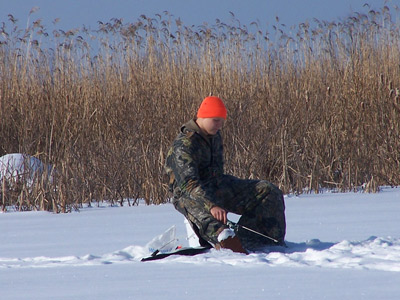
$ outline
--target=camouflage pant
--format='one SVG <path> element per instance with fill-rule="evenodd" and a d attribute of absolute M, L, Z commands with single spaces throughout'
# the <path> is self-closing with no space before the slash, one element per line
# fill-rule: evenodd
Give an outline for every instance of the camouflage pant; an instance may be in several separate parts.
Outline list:
<path fill-rule="evenodd" d="M 207 189 L 211 189 L 215 191 L 215 197 L 212 202 L 229 212 L 242 215 L 238 223 L 259 232 L 276 239 L 281 243 L 283 243 L 286 230 L 285 213 L 284 214 L 285 206 L 282 192 L 273 184 L 263 180 L 244 180 L 228 175 L 224 175 L 211 180 L 207 185 Z M 199 236 L 201 243 L 205 241 L 214 245 L 218 242 L 217 238 L 219 233 L 227 226 L 215 219 L 205 207 L 201 199 L 194 199 L 187 195 L 183 194 L 178 198 L 174 198 L 173 202 L 176 209 L 184 215 L 190 222 L 197 235 Z M 261 236 L 240 228 L 237 234 L 245 248 L 251 250 L 267 245 L 272 245 L 271 241 Z"/>

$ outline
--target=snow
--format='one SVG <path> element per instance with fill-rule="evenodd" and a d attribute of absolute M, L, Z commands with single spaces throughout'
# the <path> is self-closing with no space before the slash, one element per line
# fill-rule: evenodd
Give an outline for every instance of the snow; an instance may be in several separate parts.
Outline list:
<path fill-rule="evenodd" d="M 224 229 L 218 236 L 218 241 L 220 242 L 230 237 L 234 237 L 235 236 L 235 232 L 231 229 Z"/>
<path fill-rule="evenodd" d="M 185 247 L 188 243 L 186 229 L 182 216 L 169 204 L 157 206 L 111 207 L 106 204 L 86 208 L 67 214 L 55 214 L 44 212 L 10 212 L 0 214 L 0 265 L 1 299 L 194 299 L 391 299 L 399 299 L 400 285 L 400 188 L 383 187 L 378 194 L 342 193 L 306 194 L 298 196 L 285 196 L 287 224 L 286 248 L 279 247 L 269 248 L 267 253 L 237 254 L 227 250 L 210 252 L 192 257 L 172 256 L 163 260 L 150 262 L 140 262 L 141 257 L 149 254 L 148 242 L 175 225 L 180 244 Z"/>
<path fill-rule="evenodd" d="M 41 175 L 45 173 L 49 176 L 50 180 L 53 180 L 53 176 L 52 173 L 53 169 L 51 165 L 47 165 L 43 163 L 38 159 L 32 156 L 20 153 L 12 153 L 0 157 L 0 180 L 5 179 L 10 182 L 14 182 L 20 179 L 24 179 L 28 186 L 31 186 L 36 176 Z"/>

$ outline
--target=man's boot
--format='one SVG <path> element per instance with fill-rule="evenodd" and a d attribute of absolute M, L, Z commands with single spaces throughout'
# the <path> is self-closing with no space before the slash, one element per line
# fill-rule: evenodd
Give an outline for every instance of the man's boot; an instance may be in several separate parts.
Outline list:
<path fill-rule="evenodd" d="M 220 248 L 228 249 L 232 250 L 234 252 L 248 254 L 248 253 L 243 247 L 241 243 L 239 238 L 236 236 L 230 236 L 225 239 L 220 241 L 215 247 L 218 250 L 222 249 Z"/>

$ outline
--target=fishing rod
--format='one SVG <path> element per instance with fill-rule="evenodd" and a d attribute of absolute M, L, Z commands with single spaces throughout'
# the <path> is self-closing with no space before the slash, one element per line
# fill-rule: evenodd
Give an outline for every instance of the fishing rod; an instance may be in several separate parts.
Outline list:
<path fill-rule="evenodd" d="M 270 240 L 271 240 L 276 243 L 279 244 L 279 241 L 273 238 L 261 233 L 254 230 L 245 226 L 241 225 L 237 223 L 235 223 L 229 220 L 227 220 L 227 225 L 232 229 L 236 231 L 239 227 L 246 230 L 259 235 Z"/>

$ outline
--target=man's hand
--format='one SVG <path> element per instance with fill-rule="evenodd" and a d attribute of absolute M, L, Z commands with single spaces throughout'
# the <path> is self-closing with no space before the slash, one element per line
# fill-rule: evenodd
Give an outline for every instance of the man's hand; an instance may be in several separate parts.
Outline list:
<path fill-rule="evenodd" d="M 227 214 L 226 210 L 222 209 L 221 207 L 215 206 L 211 208 L 210 213 L 211 213 L 213 217 L 224 224 L 228 223 L 227 222 Z"/>

